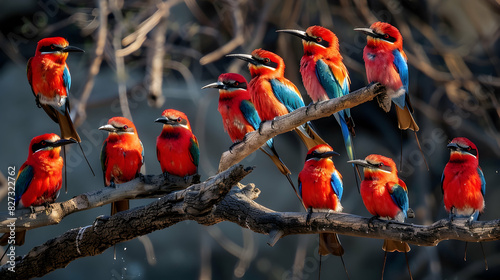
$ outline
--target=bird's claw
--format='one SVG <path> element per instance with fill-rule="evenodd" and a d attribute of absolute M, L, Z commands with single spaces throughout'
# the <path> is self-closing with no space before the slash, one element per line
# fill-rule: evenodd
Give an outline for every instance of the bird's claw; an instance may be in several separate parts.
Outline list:
<path fill-rule="evenodd" d="M 310 221 L 312 213 L 312 207 L 309 207 L 307 211 L 306 221 L 306 225 L 309 226 L 310 226 Z"/>
<path fill-rule="evenodd" d="M 377 216 L 372 216 L 368 221 L 368 228 L 371 229 L 374 227 L 373 222 L 373 220 L 380 218 Z"/>

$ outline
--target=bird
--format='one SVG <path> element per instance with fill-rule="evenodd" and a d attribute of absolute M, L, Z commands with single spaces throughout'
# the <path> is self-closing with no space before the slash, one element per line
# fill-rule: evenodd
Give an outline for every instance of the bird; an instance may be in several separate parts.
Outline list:
<path fill-rule="evenodd" d="M 313 101 L 317 102 L 337 98 L 349 94 L 349 87 L 350 81 L 349 74 L 339 50 L 339 41 L 336 35 L 330 30 L 321 26 L 310 26 L 305 31 L 290 29 L 276 31 L 286 33 L 302 38 L 304 53 L 300 62 L 300 71 L 305 89 Z M 351 116 L 350 107 L 333 114 L 340 127 L 349 160 L 354 160 L 355 156 L 354 148 L 352 139 L 355 135 L 354 129 L 355 125 Z M 361 177 L 359 170 L 353 165 L 355 171 L 356 181 Z"/>
<path fill-rule="evenodd" d="M 248 65 L 252 78 L 247 86 L 251 96 L 251 100 L 255 107 L 262 121 L 268 121 L 272 120 L 276 117 L 285 115 L 299 108 L 305 106 L 303 100 L 296 86 L 290 81 L 284 77 L 285 64 L 282 58 L 273 52 L 261 49 L 256 49 L 250 54 L 228 54 L 227 57 L 234 57 L 248 62 Z M 294 129 L 304 143 L 308 150 L 317 145 L 326 143 L 312 128 L 308 122 Z"/>
<path fill-rule="evenodd" d="M 144 162 L 144 151 L 142 143 L 139 138 L 136 128 L 132 121 L 124 117 L 114 117 L 109 119 L 106 125 L 99 127 L 99 130 L 107 131 L 109 136 L 104 140 L 101 152 L 101 163 L 105 186 L 116 187 L 116 184 L 121 184 L 132 180 L 140 176 L 140 170 Z M 121 211 L 129 210 L 129 202 L 127 199 L 111 203 L 111 216 Z"/>
<path fill-rule="evenodd" d="M 478 161 L 478 150 L 475 144 L 465 137 L 458 137 L 453 139 L 447 146 L 450 151 L 450 158 L 444 169 L 441 180 L 441 184 L 445 209 L 449 214 L 450 220 L 457 218 L 467 218 L 469 223 L 478 219 L 480 213 L 484 212 L 485 204 L 485 188 L 486 184 L 483 172 Z M 488 266 L 485 259 L 486 271 Z"/>
<path fill-rule="evenodd" d="M 156 118 L 155 122 L 163 123 L 163 129 L 157 139 L 156 145 L 157 157 L 164 175 L 168 174 L 180 177 L 186 177 L 192 175 L 197 174 L 200 154 L 198 140 L 192 132 L 189 120 L 184 113 L 174 109 L 167 109 L 163 111 L 161 118 Z"/>
<path fill-rule="evenodd" d="M 27 67 L 27 77 L 36 101 L 36 105 L 42 108 L 53 121 L 59 124 L 61 137 L 63 139 L 73 139 L 78 143 L 85 159 L 92 173 L 95 175 L 93 170 L 85 155 L 81 146 L 81 139 L 74 126 L 70 113 L 69 93 L 71 85 L 71 76 L 66 62 L 69 52 L 85 52 L 81 49 L 70 45 L 66 39 L 61 37 L 49 37 L 39 41 L 37 45 L 35 55 L 28 60 Z M 63 152 L 65 156 L 64 148 Z"/>
<path fill-rule="evenodd" d="M 330 30 L 321 26 L 310 26 L 305 31 L 289 29 L 281 30 L 276 31 L 294 35 L 302 39 L 304 54 L 301 59 L 300 64 L 300 71 L 304 86 L 308 94 L 314 102 L 322 101 L 340 97 L 349 94 L 349 87 L 350 81 L 348 71 L 343 62 L 339 49 L 339 42 L 337 36 Z M 351 137 L 355 135 L 354 126 L 354 122 L 351 116 L 350 109 L 348 108 L 334 114 L 335 118 L 340 125 L 347 153 L 350 160 L 354 160 L 354 151 Z"/>
<path fill-rule="evenodd" d="M 62 170 L 64 163 L 63 159 L 60 155 L 61 147 L 70 144 L 77 142 L 73 139 L 65 139 L 53 133 L 47 133 L 33 138 L 30 142 L 27 160 L 23 164 L 19 170 L 15 184 L 15 206 L 18 208 L 25 208 L 50 204 L 54 202 L 58 196 L 62 185 Z M 26 231 L 16 232 L 15 244 L 20 246 L 24 244 Z M 5 233 L 0 239 L 0 245 L 3 246 L 7 245 L 9 238 L 9 233 Z"/>
<path fill-rule="evenodd" d="M 375 22 L 368 28 L 354 28 L 355 31 L 363 32 L 367 37 L 367 43 L 363 51 L 363 57 L 365 64 L 367 79 L 369 83 L 378 82 L 385 86 L 386 90 L 386 94 L 382 94 L 377 97 L 378 104 L 385 112 L 389 112 L 391 107 L 391 102 L 395 103 L 395 107 L 398 123 L 398 127 L 401 131 L 409 129 L 415 132 L 415 138 L 428 170 L 428 166 L 419 143 L 416 132 L 419 131 L 419 127 L 413 117 L 413 110 L 409 94 L 409 79 L 408 72 L 407 57 L 403 49 L 403 39 L 401 34 L 397 28 L 388 23 L 382 22 Z"/>
<path fill-rule="evenodd" d="M 320 144 L 310 149 L 307 154 L 303 168 L 298 177 L 299 193 L 303 200 L 305 207 L 310 211 L 314 210 L 327 211 L 342 212 L 341 200 L 343 192 L 343 187 L 342 176 L 336 168 L 332 160 L 332 156 L 338 155 L 328 144 Z M 344 250 L 339 241 L 337 234 L 333 233 L 320 233 L 319 255 L 326 255 L 331 254 L 341 256 L 344 254 Z"/>
<path fill-rule="evenodd" d="M 404 181 L 398 177 L 398 172 L 395 162 L 390 158 L 380 155 L 372 154 L 367 156 L 364 160 L 357 159 L 348 162 L 364 167 L 364 177 L 360 187 L 360 193 L 364 204 L 366 208 L 373 216 L 371 220 L 375 218 L 380 218 L 397 221 L 403 223 L 407 217 L 409 206 L 408 192 L 407 187 Z M 382 279 L 384 272 L 387 252 L 404 252 L 406 258 L 410 248 L 406 242 L 385 239 L 383 247 L 385 252 L 384 261 L 384 267 L 382 271 Z M 410 278 L 412 278 L 407 258 L 406 260 Z"/>
<path fill-rule="evenodd" d="M 206 85 L 201 89 L 211 88 L 215 88 L 219 89 L 219 97 L 218 110 L 222 118 L 224 128 L 233 143 L 237 143 L 243 141 L 246 134 L 259 129 L 261 120 L 251 100 L 250 94 L 247 90 L 247 81 L 242 75 L 235 73 L 223 73 L 218 78 L 217 82 Z M 301 199 L 290 176 L 291 172 L 279 156 L 274 146 L 274 139 L 271 138 L 260 148 L 273 162 L 283 175 L 284 174 L 301 202 Z"/>

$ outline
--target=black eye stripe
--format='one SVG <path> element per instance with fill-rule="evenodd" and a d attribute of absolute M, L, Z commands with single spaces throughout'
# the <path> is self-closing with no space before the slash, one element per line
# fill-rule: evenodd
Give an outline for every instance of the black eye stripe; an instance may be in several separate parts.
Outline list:
<path fill-rule="evenodd" d="M 50 52 L 61 51 L 63 48 L 60 46 L 52 44 L 53 45 L 45 46 L 40 47 L 40 52 Z"/>

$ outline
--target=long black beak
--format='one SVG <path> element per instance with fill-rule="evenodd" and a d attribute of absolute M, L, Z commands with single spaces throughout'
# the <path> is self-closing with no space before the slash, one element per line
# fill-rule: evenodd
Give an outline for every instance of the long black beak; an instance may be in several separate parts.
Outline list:
<path fill-rule="evenodd" d="M 355 159 L 357 160 L 351 160 L 346 162 L 357 165 L 364 167 L 372 167 L 372 165 L 365 160 Z"/>
<path fill-rule="evenodd" d="M 320 159 L 321 158 L 326 158 L 334 156 L 336 156 L 340 155 L 340 154 L 334 151 L 327 151 L 329 152 L 325 152 L 321 154 L 319 154 Z"/>
<path fill-rule="evenodd" d="M 223 89 L 225 89 L 225 85 L 223 83 L 218 81 L 219 82 L 212 83 L 204 86 L 200 89 L 212 88 Z"/>
<path fill-rule="evenodd" d="M 252 57 L 252 55 L 246 54 L 229 54 L 225 56 L 228 57 L 234 57 L 245 61 L 255 65 L 260 65 L 261 63 L 257 60 Z"/>
<path fill-rule="evenodd" d="M 457 150 L 461 149 L 462 148 L 455 143 L 449 143 L 447 146 L 448 149 Z"/>
<path fill-rule="evenodd" d="M 61 139 L 55 142 L 51 143 L 50 142 L 50 146 L 54 147 L 58 147 L 70 144 L 77 143 L 77 141 L 71 138 L 69 139 Z"/>
<path fill-rule="evenodd" d="M 115 127 L 109 124 L 107 124 L 98 128 L 100 130 L 104 130 L 110 132 L 115 132 L 117 131 Z"/>
<path fill-rule="evenodd" d="M 370 36 L 375 38 L 379 38 L 380 36 L 374 32 L 373 31 L 371 28 L 356 28 L 353 30 L 364 33 L 365 35 Z"/>
<path fill-rule="evenodd" d="M 285 29 L 283 30 L 277 30 L 276 32 L 282 33 L 286 33 L 291 34 L 300 38 L 304 40 L 310 41 L 311 39 L 307 34 L 305 31 L 290 29 Z"/>
<path fill-rule="evenodd" d="M 84 50 L 77 47 L 72 46 L 68 46 L 66 47 L 61 51 L 66 52 L 84 52 Z"/>
<path fill-rule="evenodd" d="M 162 117 L 156 119 L 155 122 L 157 122 L 165 124 L 173 125 L 175 122 L 176 124 L 175 120 L 172 120 L 166 117 L 162 116 Z"/>

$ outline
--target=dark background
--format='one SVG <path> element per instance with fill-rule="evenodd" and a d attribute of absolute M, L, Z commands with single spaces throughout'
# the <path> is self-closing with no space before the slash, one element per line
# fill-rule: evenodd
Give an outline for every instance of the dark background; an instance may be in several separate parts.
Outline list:
<path fill-rule="evenodd" d="M 410 91 L 416 120 L 420 127 L 419 137 L 431 170 L 425 169 L 412 132 L 399 132 L 394 112 L 386 114 L 372 101 L 352 109 L 357 135 L 353 142 L 359 159 L 375 152 L 392 158 L 399 164 L 401 138 L 403 143 L 403 164 L 399 175 L 408 185 L 410 204 L 417 216 L 408 223 L 428 225 L 447 216 L 442 201 L 440 178 L 449 155 L 446 145 L 454 137 L 465 136 L 476 144 L 487 184 L 486 208 L 481 220 L 498 219 L 500 170 L 499 96 L 500 78 L 500 6 L 498 1 L 437 0 L 433 1 L 193 1 L 134 1 L 19 0 L 0 3 L 0 113 L 1 125 L 0 150 L 0 171 L 5 177 L 9 166 L 19 168 L 26 159 L 30 140 L 37 135 L 50 132 L 59 133 L 58 126 L 37 108 L 26 77 L 26 62 L 34 53 L 37 41 L 44 37 L 59 36 L 67 38 L 70 44 L 87 50 L 83 54 L 71 53 L 67 61 L 72 76 L 71 101 L 75 120 L 88 158 L 97 174 L 93 178 L 76 147 L 71 148 L 67 158 L 69 192 L 60 194 L 59 201 L 103 187 L 99 156 L 105 134 L 97 129 L 111 117 L 126 114 L 120 107 L 119 84 L 127 95 L 131 115 L 145 148 L 146 174 L 161 173 L 155 152 L 155 141 L 162 128 L 153 121 L 168 107 L 186 112 L 200 144 L 201 157 L 199 171 L 203 180 L 216 173 L 220 156 L 232 144 L 225 134 L 217 108 L 217 90 L 199 90 L 204 85 L 214 82 L 222 72 L 238 72 L 250 79 L 246 64 L 223 56 L 228 53 L 249 53 L 256 48 L 264 48 L 283 56 L 287 67 L 285 76 L 297 85 L 307 105 L 310 101 L 303 87 L 299 69 L 302 47 L 300 40 L 291 36 L 275 33 L 277 29 L 292 28 L 305 30 L 310 25 L 321 25 L 334 31 L 339 38 L 344 61 L 350 72 L 352 91 L 367 85 L 361 53 L 367 39 L 352 28 L 367 27 L 374 21 L 386 21 L 398 27 L 404 37 L 404 47 L 409 59 Z M 148 235 L 145 241 L 134 240 L 117 245 L 117 260 L 113 260 L 112 248 L 101 255 L 79 259 L 47 275 L 43 279 L 235 279 L 317 279 L 317 235 L 287 236 L 271 248 L 266 244 L 269 238 L 227 222 L 206 228 L 193 222 L 184 222 Z M 466 263 L 463 259 L 465 242 L 443 241 L 436 247 L 412 247 L 409 258 L 414 279 L 496 279 L 500 273 L 499 242 L 483 243 L 490 269 L 486 272 L 479 244 L 469 244 Z M 263 153 L 256 152 L 242 162 L 258 168 L 242 182 L 256 184 L 262 192 L 257 202 L 276 211 L 301 211 L 300 206 L 286 180 Z M 383 260 L 382 240 L 340 236 L 346 251 L 344 258 L 352 279 L 379 279 Z M 344 177 L 343 211 L 369 217 L 356 188 L 352 169 L 348 163 L 339 127 L 332 117 L 313 122 L 322 137 L 342 155 L 333 160 Z M 109 206 L 70 215 L 59 224 L 29 231 L 25 245 L 15 250 L 18 255 L 25 254 L 32 248 L 70 229 L 91 224 L 97 216 L 109 213 Z M 99 2 L 108 3 L 107 31 L 102 64 L 83 111 L 78 111 L 84 89 L 89 80 L 89 69 L 94 60 L 99 22 Z M 278 151 L 296 178 L 302 167 L 306 152 L 305 148 L 294 134 L 288 133 L 275 138 Z M 173 5 L 155 25 L 140 33 L 137 48 L 122 58 L 115 57 L 117 49 L 129 47 L 121 39 L 138 30 L 145 20 L 162 10 L 163 5 Z M 389 254 L 385 275 L 386 279 L 408 279 L 404 254 Z M 346 279 L 339 258 L 323 258 L 322 278 Z M 163 63 L 157 71 L 151 68 L 155 41 L 164 46 Z M 150 74 L 157 73 L 163 80 L 160 96 L 152 97 Z M 146 204 L 152 200 L 131 201 L 132 207 Z M 146 252 L 148 238 L 154 248 Z M 0 210 L 8 208 L 3 198 Z M 0 191 L 5 196 L 5 183 Z"/>

